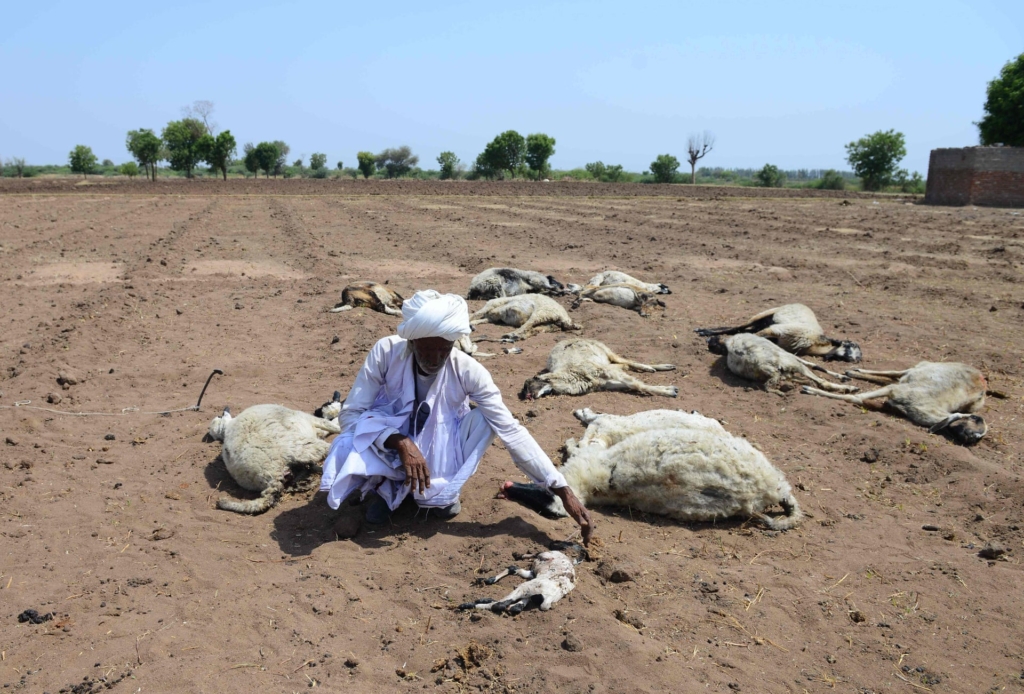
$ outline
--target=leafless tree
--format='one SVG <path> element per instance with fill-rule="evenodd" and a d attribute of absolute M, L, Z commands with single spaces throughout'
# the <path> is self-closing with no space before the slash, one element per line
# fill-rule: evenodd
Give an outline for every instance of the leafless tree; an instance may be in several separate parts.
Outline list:
<path fill-rule="evenodd" d="M 688 161 L 691 166 L 691 183 L 695 183 L 695 167 L 697 162 L 713 149 L 715 142 L 714 135 L 709 131 L 705 130 L 702 135 L 690 135 L 688 142 Z"/>
<path fill-rule="evenodd" d="M 210 120 L 215 107 L 213 101 L 203 100 L 197 100 L 190 106 L 182 107 L 183 118 L 193 118 L 202 122 L 205 126 L 208 133 L 214 135 L 218 124 Z"/>

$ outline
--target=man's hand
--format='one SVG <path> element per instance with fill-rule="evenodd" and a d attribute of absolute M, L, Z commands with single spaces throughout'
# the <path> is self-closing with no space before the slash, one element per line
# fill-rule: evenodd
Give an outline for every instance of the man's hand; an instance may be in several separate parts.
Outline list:
<path fill-rule="evenodd" d="M 569 486 L 559 488 L 554 488 L 550 490 L 561 499 L 563 506 L 568 514 L 580 525 L 583 542 L 585 546 L 589 546 L 594 528 L 594 524 L 588 511 L 575 495 Z"/>
<path fill-rule="evenodd" d="M 430 487 L 430 481 L 427 463 L 421 452 L 414 442 L 409 438 L 400 434 L 394 434 L 385 441 L 385 448 L 397 451 L 402 464 L 402 468 L 406 475 L 405 483 L 411 485 L 412 492 L 418 490 L 421 494 Z"/>

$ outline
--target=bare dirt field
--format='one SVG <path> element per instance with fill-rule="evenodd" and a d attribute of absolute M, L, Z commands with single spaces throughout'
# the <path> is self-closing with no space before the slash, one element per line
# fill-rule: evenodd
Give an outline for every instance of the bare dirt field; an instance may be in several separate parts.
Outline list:
<path fill-rule="evenodd" d="M 1024 534 L 1022 332 L 1024 313 L 1024 217 L 1012 210 L 926 207 L 901 198 L 679 187 L 516 184 L 320 184 L 292 181 L 102 186 L 2 182 L 0 204 L 0 685 L 11 691 L 56 692 L 455 691 L 664 692 L 1019 692 L 1024 682 Z M 337 389 L 346 392 L 370 345 L 393 332 L 398 319 L 362 310 L 327 314 L 350 279 L 386 280 L 405 296 L 423 287 L 464 293 L 473 274 L 496 264 L 535 269 L 575 283 L 610 268 L 671 286 L 664 315 L 648 318 L 606 305 L 585 304 L 572 314 L 588 335 L 639 361 L 676 363 L 679 371 L 644 375 L 647 382 L 679 385 L 678 400 L 611 393 L 520 402 L 515 395 L 563 335 L 543 334 L 522 343 L 524 353 L 484 359 L 508 403 L 554 460 L 564 440 L 583 431 L 570 412 L 579 406 L 622 415 L 665 406 L 699 410 L 752 441 L 786 474 L 809 518 L 795 530 L 779 534 L 742 520 L 684 525 L 626 508 L 594 508 L 602 561 L 618 565 L 634 580 L 617 583 L 600 577 L 596 561 L 579 565 L 577 589 L 550 611 L 474 618 L 451 608 L 469 597 L 502 597 L 517 581 L 474 588 L 473 579 L 505 568 L 514 551 L 532 551 L 573 534 L 572 522 L 548 520 L 493 496 L 504 479 L 524 479 L 497 443 L 463 493 L 463 513 L 447 524 L 401 510 L 387 530 L 364 527 L 348 540 L 334 531 L 358 525 L 361 508 L 332 512 L 312 490 L 289 495 L 265 515 L 246 517 L 215 509 L 219 495 L 252 498 L 234 484 L 203 434 L 219 410 L 272 402 L 310 411 Z M 867 368 L 900 368 L 924 359 L 965 361 L 984 370 L 993 391 L 984 411 L 991 433 L 973 449 L 958 446 L 900 418 L 790 391 L 782 398 L 730 376 L 693 329 L 738 322 L 770 306 L 799 301 L 813 306 L 828 333 L 860 342 Z M 221 368 L 198 412 L 149 413 L 191 406 L 211 369 Z M 17 621 L 27 608 L 56 615 L 41 624 Z M 978 556 L 989 543 L 1007 550 L 995 561 Z M 499 336 L 504 328 L 484 325 L 477 335 Z"/>

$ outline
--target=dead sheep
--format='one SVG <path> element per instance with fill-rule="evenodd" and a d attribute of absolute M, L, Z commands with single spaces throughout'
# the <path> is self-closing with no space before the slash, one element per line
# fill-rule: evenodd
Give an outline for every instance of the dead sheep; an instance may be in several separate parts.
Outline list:
<path fill-rule="evenodd" d="M 841 380 L 849 380 L 846 376 L 830 371 L 819 365 L 802 359 L 784 350 L 773 342 L 754 334 L 743 333 L 724 337 L 717 335 L 708 338 L 708 349 L 713 353 L 725 356 L 728 369 L 737 376 L 761 383 L 766 391 L 782 395 L 779 387 L 783 380 L 802 379 L 808 380 L 824 389 L 844 393 L 857 392 L 856 386 L 835 384 L 815 376 L 811 370 L 819 371 Z"/>
<path fill-rule="evenodd" d="M 946 432 L 954 440 L 963 445 L 974 445 L 987 434 L 988 426 L 982 417 L 973 413 L 980 411 L 985 403 L 987 384 L 985 377 L 978 369 L 962 363 L 941 363 L 922 361 L 910 369 L 899 371 L 874 371 L 855 369 L 847 371 L 847 376 L 886 385 L 879 389 L 854 395 L 845 395 L 826 392 L 805 386 L 802 392 L 851 402 L 863 407 L 883 407 L 897 412 L 919 426 L 928 427 L 931 433 Z M 881 406 L 874 405 L 868 401 L 885 398 Z"/>
<path fill-rule="evenodd" d="M 666 307 L 665 303 L 649 292 L 638 289 L 634 286 L 626 284 L 613 284 L 600 286 L 586 286 L 580 290 L 572 307 L 574 309 L 578 308 L 582 302 L 591 301 L 597 303 L 604 303 L 635 311 L 642 317 L 649 317 L 652 310 L 662 310 Z"/>
<path fill-rule="evenodd" d="M 579 330 L 583 327 L 574 323 L 563 306 L 550 297 L 539 294 L 525 294 L 517 296 L 491 299 L 471 316 L 470 322 L 471 326 L 489 322 L 512 327 L 517 329 L 501 337 L 503 342 L 512 342 L 528 338 L 544 332 L 557 332 L 561 330 Z"/>
<path fill-rule="evenodd" d="M 862 352 L 859 344 L 846 340 L 838 340 L 827 337 L 819 324 L 813 311 L 803 304 L 789 304 L 759 313 L 742 325 L 734 327 L 712 328 L 700 328 L 695 331 L 703 337 L 718 335 L 734 335 L 742 333 L 753 333 L 771 340 L 788 352 L 798 355 L 822 356 L 826 361 L 837 360 L 852 362 L 861 362 Z"/>
<path fill-rule="evenodd" d="M 648 365 L 621 357 L 599 341 L 580 338 L 572 338 L 558 343 L 551 349 L 545 370 L 536 376 L 526 380 L 519 399 L 533 399 L 549 395 L 579 395 L 602 390 L 635 392 L 643 394 L 675 397 L 679 394 L 677 386 L 651 386 L 628 374 L 622 367 L 641 372 L 671 371 L 677 367 L 671 364 Z"/>
<path fill-rule="evenodd" d="M 467 298 L 471 300 L 488 300 L 496 298 L 533 293 L 560 295 L 564 293 L 564 286 L 553 277 L 538 272 L 505 267 L 507 268 L 490 268 L 478 274 L 471 280 Z"/>
<path fill-rule="evenodd" d="M 329 311 L 335 313 L 347 311 L 356 308 L 363 307 L 392 316 L 402 316 L 401 308 L 404 302 L 403 297 L 386 286 L 372 281 L 352 283 L 344 288 L 341 295 L 341 302 Z"/>
<path fill-rule="evenodd" d="M 296 472 L 313 469 L 319 471 L 331 445 L 324 440 L 327 435 L 341 433 L 336 419 L 329 420 L 274 404 L 263 404 L 249 407 L 233 419 L 228 408 L 211 422 L 208 433 L 209 439 L 223 442 L 221 457 L 229 474 L 245 490 L 262 493 L 256 500 L 240 501 L 221 497 L 217 503 L 217 508 L 246 514 L 261 514 L 275 505 L 287 483 Z M 340 412 L 340 393 L 336 393 L 336 399 L 320 408 L 325 413 Z"/>
<path fill-rule="evenodd" d="M 535 554 L 515 554 L 514 559 L 533 561 L 529 570 L 511 565 L 495 576 L 478 582 L 487 585 L 493 585 L 508 575 L 516 575 L 527 580 L 501 600 L 483 598 L 458 605 L 460 610 L 480 609 L 499 613 L 506 612 L 513 617 L 526 609 L 537 608 L 543 611 L 550 610 L 556 602 L 573 590 L 576 581 L 575 566 L 585 551 L 579 544 L 553 543 L 553 547 L 577 550 L 576 558 L 572 559 L 561 551 L 553 550 Z"/>
<path fill-rule="evenodd" d="M 638 291 L 653 294 L 672 294 L 668 286 L 662 283 L 646 283 L 620 271 L 604 271 L 591 278 L 584 286 L 597 287 L 611 285 L 625 285 L 633 287 Z M 566 290 L 576 294 L 584 288 L 579 285 L 566 284 Z"/>
<path fill-rule="evenodd" d="M 578 443 L 571 439 L 565 443 L 569 458 L 560 470 L 575 494 L 584 504 L 622 506 L 687 522 L 708 522 L 737 516 L 754 518 L 773 530 L 793 529 L 804 517 L 785 475 L 748 441 L 727 432 L 719 422 L 696 413 L 662 410 L 643 412 L 626 417 L 596 413 L 580 409 L 573 414 L 588 428 Z M 498 496 L 515 501 L 550 517 L 565 517 L 565 512 L 558 497 L 541 485 L 505 482 Z M 769 517 L 764 511 L 775 504 L 783 507 L 785 516 Z"/>

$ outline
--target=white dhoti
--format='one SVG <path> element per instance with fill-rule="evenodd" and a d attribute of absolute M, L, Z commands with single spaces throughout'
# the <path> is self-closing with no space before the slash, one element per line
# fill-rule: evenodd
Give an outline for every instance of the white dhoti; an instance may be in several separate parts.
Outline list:
<path fill-rule="evenodd" d="M 410 491 L 395 453 L 380 455 L 372 447 L 360 453 L 354 450 L 352 433 L 346 433 L 336 438 L 324 463 L 320 489 L 328 493 L 327 503 L 336 510 L 348 496 L 358 490 L 363 499 L 370 491 L 376 491 L 394 511 Z M 456 456 L 449 456 L 447 465 L 439 466 L 429 459 L 430 487 L 422 492 L 413 490 L 413 497 L 418 505 L 424 507 L 445 507 L 458 500 L 461 488 L 477 470 L 485 452 L 495 437 L 495 433 L 480 410 L 475 408 L 458 422 L 455 430 Z"/>

